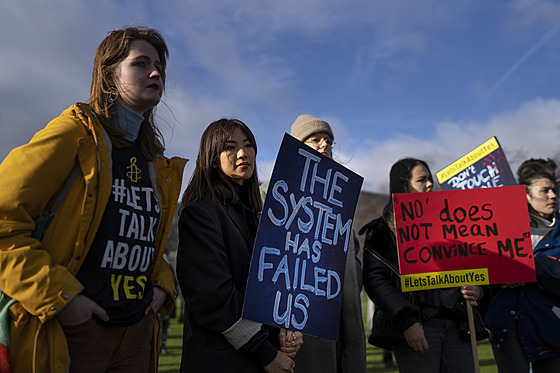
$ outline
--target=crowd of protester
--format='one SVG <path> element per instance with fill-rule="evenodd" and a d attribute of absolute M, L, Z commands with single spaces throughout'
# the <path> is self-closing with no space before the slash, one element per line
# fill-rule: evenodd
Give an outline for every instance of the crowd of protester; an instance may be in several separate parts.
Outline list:
<path fill-rule="evenodd" d="M 176 302 L 178 283 L 184 299 L 181 372 L 299 372 L 366 373 L 366 343 L 383 348 L 387 365 L 395 358 L 399 372 L 473 372 L 475 368 L 467 329 L 467 306 L 473 309 L 478 338 L 490 338 L 499 373 L 560 372 L 560 289 L 557 269 L 560 246 L 557 199 L 558 185 L 555 163 L 549 159 L 528 159 L 518 169 L 518 183 L 525 185 L 537 282 L 479 286 L 467 284 L 460 287 L 406 292 L 401 291 L 393 207 L 390 200 L 380 216 L 356 230 L 365 237 L 362 249 L 354 229 L 348 242 L 340 315 L 337 341 L 243 319 L 242 314 L 252 254 L 268 183 L 259 183 L 257 172 L 257 142 L 249 126 L 240 120 L 224 118 L 212 122 L 203 133 L 193 174 L 182 196 L 178 228 L 172 223 L 186 159 L 164 157 L 163 139 L 154 120 L 154 112 L 165 88 L 168 48 L 160 32 L 139 25 L 112 30 L 96 49 L 89 103 L 76 103 L 52 121 L 26 144 L 11 151 L 0 167 L 0 372 L 156 372 L 160 353 L 165 353 L 169 316 Z M 429 165 L 421 159 L 397 157 L 388 175 L 390 193 L 431 193 L 435 188 Z M 305 113 L 294 119 L 290 135 L 331 160 L 336 138 L 328 122 Z M 165 245 L 171 229 L 178 229 L 179 240 L 175 272 L 166 259 Z M 361 304 L 362 288 L 375 305 L 371 330 L 364 331 Z"/>

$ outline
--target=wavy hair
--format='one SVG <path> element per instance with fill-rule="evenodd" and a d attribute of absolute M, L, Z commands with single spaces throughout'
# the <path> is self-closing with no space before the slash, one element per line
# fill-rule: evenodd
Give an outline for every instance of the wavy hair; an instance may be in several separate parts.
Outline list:
<path fill-rule="evenodd" d="M 111 139 L 112 144 L 116 147 L 123 147 L 128 144 L 124 137 L 126 133 L 111 118 L 110 109 L 116 102 L 109 103 L 108 97 L 110 85 L 108 83 L 119 63 L 128 56 L 132 41 L 143 40 L 151 44 L 157 51 L 161 65 L 161 75 L 164 88 L 165 88 L 165 77 L 166 63 L 169 52 L 163 36 L 156 30 L 140 26 L 131 26 L 110 31 L 98 47 L 95 56 L 89 102 L 90 106 L 98 117 Z M 164 141 L 161 133 L 154 122 L 154 108 L 144 112 L 144 120 L 141 126 L 137 141 L 140 149 L 149 160 L 154 159 L 157 154 L 163 154 L 164 148 Z"/>

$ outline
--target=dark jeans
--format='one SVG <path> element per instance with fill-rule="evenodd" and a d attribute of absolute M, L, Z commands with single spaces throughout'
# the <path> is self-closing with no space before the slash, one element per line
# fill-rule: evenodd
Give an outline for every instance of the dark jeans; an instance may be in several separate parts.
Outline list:
<path fill-rule="evenodd" d="M 125 327 L 105 327 L 98 324 L 92 319 L 78 325 L 63 328 L 67 339 L 70 358 L 70 373 L 99 373 L 103 372 L 120 373 L 128 373 L 133 372 L 137 373 L 148 372 L 152 345 L 153 330 L 155 318 L 154 313 L 149 313 L 139 323 Z"/>
<path fill-rule="evenodd" d="M 470 342 L 460 335 L 458 323 L 452 320 L 442 319 L 432 319 L 423 323 L 424 333 L 429 346 L 428 351 L 423 353 L 414 351 L 406 342 L 395 346 L 393 350 L 397 364 L 400 373 L 472 373 L 474 370 L 474 366 Z"/>

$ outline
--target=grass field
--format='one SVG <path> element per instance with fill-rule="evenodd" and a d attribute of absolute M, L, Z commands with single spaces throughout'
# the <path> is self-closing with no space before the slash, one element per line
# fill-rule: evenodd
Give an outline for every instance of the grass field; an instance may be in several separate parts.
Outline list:
<path fill-rule="evenodd" d="M 183 325 L 178 322 L 178 319 L 171 319 L 170 328 L 168 335 L 167 346 L 167 355 L 160 355 L 159 368 L 159 373 L 175 373 L 179 372 L 181 356 L 182 332 Z M 486 340 L 478 343 L 478 352 L 480 371 L 482 373 L 497 373 L 497 369 L 495 365 L 490 343 Z M 395 369 L 388 369 L 384 367 L 382 355 L 382 349 L 367 344 L 367 356 L 368 372 L 399 372 Z M 366 330 L 366 339 L 369 334 Z"/>

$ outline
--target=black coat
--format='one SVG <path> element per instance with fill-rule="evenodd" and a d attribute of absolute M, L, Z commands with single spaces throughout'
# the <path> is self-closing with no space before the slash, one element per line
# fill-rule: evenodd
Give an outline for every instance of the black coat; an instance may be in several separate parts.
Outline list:
<path fill-rule="evenodd" d="M 367 231 L 364 249 L 363 284 L 366 291 L 376 308 L 374 315 L 373 327 L 369 342 L 379 347 L 388 348 L 405 341 L 403 332 L 413 324 L 435 318 L 451 319 L 457 321 L 466 333 L 467 327 L 466 305 L 460 293 L 460 288 L 452 288 L 406 292 L 402 293 L 398 264 L 398 253 L 395 236 L 382 217 L 370 222 L 360 230 L 360 235 Z M 475 307 L 475 325 L 481 333 L 479 340 L 486 337 L 481 318 Z"/>
<path fill-rule="evenodd" d="M 248 224 L 246 211 L 240 203 L 212 203 L 200 200 L 187 205 L 181 213 L 179 224 L 179 246 L 177 258 L 177 274 L 182 293 L 185 299 L 185 322 L 181 371 L 189 372 L 264 372 L 263 365 L 273 359 L 276 354 L 276 349 L 269 340 L 278 339 L 277 332 L 274 336 L 265 327 L 240 349 L 236 351 L 222 334 L 238 321 L 241 317 L 254 240 L 255 216 L 249 216 L 253 224 Z"/>
<path fill-rule="evenodd" d="M 381 347 L 388 348 L 397 343 L 405 341 L 403 331 L 416 322 L 420 321 L 420 308 L 414 304 L 414 294 L 410 293 L 403 294 L 400 287 L 400 279 L 398 267 L 398 254 L 394 235 L 382 217 L 369 223 L 360 230 L 360 234 L 367 233 L 364 246 L 363 271 L 363 282 L 364 288 L 375 306 L 374 325 L 369 342 Z"/>

